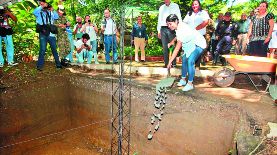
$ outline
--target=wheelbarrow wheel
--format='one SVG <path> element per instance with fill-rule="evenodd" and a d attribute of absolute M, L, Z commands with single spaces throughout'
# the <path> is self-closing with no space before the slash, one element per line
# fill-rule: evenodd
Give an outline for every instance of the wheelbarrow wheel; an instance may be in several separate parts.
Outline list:
<path fill-rule="evenodd" d="M 235 75 L 233 71 L 231 69 L 227 68 L 222 68 L 224 69 L 221 69 L 215 72 L 213 76 L 214 81 L 217 86 L 222 87 L 227 87 L 231 85 L 234 81 L 235 79 Z"/>

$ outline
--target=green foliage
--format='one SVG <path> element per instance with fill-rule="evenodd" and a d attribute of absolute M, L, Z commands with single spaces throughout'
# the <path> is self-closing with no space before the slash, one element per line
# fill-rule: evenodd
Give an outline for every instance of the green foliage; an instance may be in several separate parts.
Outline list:
<path fill-rule="evenodd" d="M 34 5 L 30 1 L 26 1 L 23 3 L 18 3 L 12 7 L 13 12 L 16 16 L 18 20 L 16 25 L 13 28 L 13 29 L 15 33 L 13 36 L 14 45 L 17 57 L 18 56 L 24 54 L 32 55 L 36 55 L 38 53 L 34 51 L 34 49 L 38 51 L 39 47 L 38 43 L 38 39 L 37 35 L 35 31 L 35 19 L 33 14 L 31 13 L 33 8 L 31 8 L 36 6 Z M 23 8 L 25 9 L 23 11 L 22 7 Z"/>
<path fill-rule="evenodd" d="M 120 9 L 126 7 L 126 12 L 130 12 L 130 9 L 137 8 L 142 16 L 143 17 L 143 21 L 147 28 L 147 33 L 149 36 L 149 40 L 146 49 L 146 56 L 153 56 L 162 55 L 162 48 L 157 36 L 157 30 L 156 30 L 158 18 L 157 13 L 160 6 L 165 1 L 161 0 L 94 0 L 86 1 L 89 6 L 83 6 L 76 0 L 67 0 L 63 3 L 67 14 L 67 19 L 69 19 L 73 26 L 75 23 L 75 19 L 76 15 L 83 17 L 88 14 L 91 15 L 92 19 L 99 27 L 103 18 L 103 13 L 106 8 L 110 8 L 112 16 L 119 25 L 120 21 Z M 16 23 L 11 22 L 15 33 L 13 36 L 16 57 L 20 60 L 22 54 L 37 56 L 39 51 L 39 44 L 38 35 L 35 31 L 35 18 L 32 12 L 38 5 L 37 0 L 24 0 L 24 2 L 16 3 L 10 7 L 13 13 L 18 18 L 18 22 Z M 208 10 L 210 14 L 212 14 L 215 19 L 219 13 L 225 13 L 227 10 L 232 12 L 232 16 L 236 20 L 240 18 L 241 13 L 248 13 L 258 6 L 261 0 L 250 0 L 250 2 L 243 3 L 233 6 L 230 8 L 227 7 L 228 0 L 210 0 L 201 1 L 203 10 Z M 181 0 L 171 0 L 179 5 L 183 17 L 185 16 L 191 6 L 192 0 L 187 1 Z M 132 19 L 132 14 L 128 13 L 125 20 L 126 24 L 125 30 L 125 34 L 130 34 L 135 19 Z M 270 0 L 268 11 L 276 15 L 277 15 L 276 9 L 277 1 Z M 126 54 L 130 54 L 134 55 L 134 49 L 128 46 L 124 49 Z M 50 0 L 52 5 L 56 9 L 59 0 Z M 48 45 L 47 52 L 47 56 L 51 55 L 50 49 Z M 229 0 L 234 2 L 239 0 Z"/>

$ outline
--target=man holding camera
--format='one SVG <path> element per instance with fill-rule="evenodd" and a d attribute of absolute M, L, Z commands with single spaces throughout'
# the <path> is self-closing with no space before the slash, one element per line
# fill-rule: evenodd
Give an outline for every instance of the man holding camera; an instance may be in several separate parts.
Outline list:
<path fill-rule="evenodd" d="M 52 6 L 45 1 L 47 0 L 39 0 L 39 2 L 40 6 L 35 9 L 33 13 L 35 15 L 36 19 L 37 26 L 36 29 L 39 34 L 40 49 L 39 54 L 37 65 L 37 69 L 41 72 L 44 64 L 44 58 L 46 50 L 47 44 L 48 43 L 50 44 L 51 50 L 55 60 L 56 66 L 58 69 L 62 68 L 57 51 L 56 39 L 55 34 L 57 33 L 53 24 L 55 19 L 56 21 L 59 17 L 58 13 L 54 10 Z"/>
<path fill-rule="evenodd" d="M 90 38 L 88 34 L 86 33 L 82 35 L 82 39 L 79 39 L 75 44 L 75 45 L 77 52 L 76 57 L 77 55 L 77 63 L 83 63 L 84 61 L 84 56 L 89 54 L 88 53 L 89 51 L 90 53 L 92 48 L 90 42 Z"/>
<path fill-rule="evenodd" d="M 6 47 L 7 59 L 9 67 L 10 66 L 14 66 L 18 64 L 16 63 L 14 63 L 14 47 L 12 37 L 13 32 L 12 28 L 9 23 L 8 19 L 10 18 L 15 22 L 17 22 L 17 18 L 7 9 L 4 9 L 1 5 L 0 8 L 0 67 L 3 67 L 4 65 L 4 60 L 2 52 L 2 39 L 4 40 Z"/>
<path fill-rule="evenodd" d="M 96 42 L 97 37 L 96 34 L 98 31 L 97 25 L 96 25 L 92 23 L 89 15 L 86 15 L 85 18 L 85 23 L 82 28 L 81 31 L 82 32 L 85 34 L 86 32 L 89 35 L 90 39 L 90 43 L 92 47 L 92 50 L 87 53 L 87 58 L 88 56 L 87 63 L 90 64 L 92 60 L 92 58 L 93 56 L 95 60 L 95 64 L 99 64 L 98 59 L 97 52 L 96 47 L 97 49 L 97 40 Z"/>

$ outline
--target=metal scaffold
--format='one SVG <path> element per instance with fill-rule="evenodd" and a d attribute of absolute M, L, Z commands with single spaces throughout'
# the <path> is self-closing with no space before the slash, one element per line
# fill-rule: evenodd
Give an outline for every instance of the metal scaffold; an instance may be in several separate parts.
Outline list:
<path fill-rule="evenodd" d="M 130 126 L 131 104 L 131 86 L 130 65 L 125 66 L 124 57 L 124 42 L 125 20 L 125 7 L 123 4 L 119 12 L 121 16 L 119 25 L 120 29 L 120 48 L 118 61 L 118 65 L 113 65 L 113 70 L 117 66 L 119 71 L 115 72 L 112 80 L 112 96 L 111 115 L 112 119 L 111 128 L 111 153 L 112 155 L 116 154 L 121 155 L 130 153 Z M 127 73 L 129 69 L 129 75 Z"/>

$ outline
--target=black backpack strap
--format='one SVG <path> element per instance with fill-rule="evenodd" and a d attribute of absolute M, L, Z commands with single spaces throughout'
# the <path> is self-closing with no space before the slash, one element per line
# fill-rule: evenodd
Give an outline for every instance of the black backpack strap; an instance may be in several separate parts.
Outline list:
<path fill-rule="evenodd" d="M 42 19 L 43 25 L 45 25 L 42 13 L 41 11 L 40 14 Z"/>
<path fill-rule="evenodd" d="M 51 13 L 50 11 L 50 16 L 48 11 L 47 10 L 47 15 L 49 19 L 49 23 L 51 26 L 51 15 L 50 17 Z"/>

